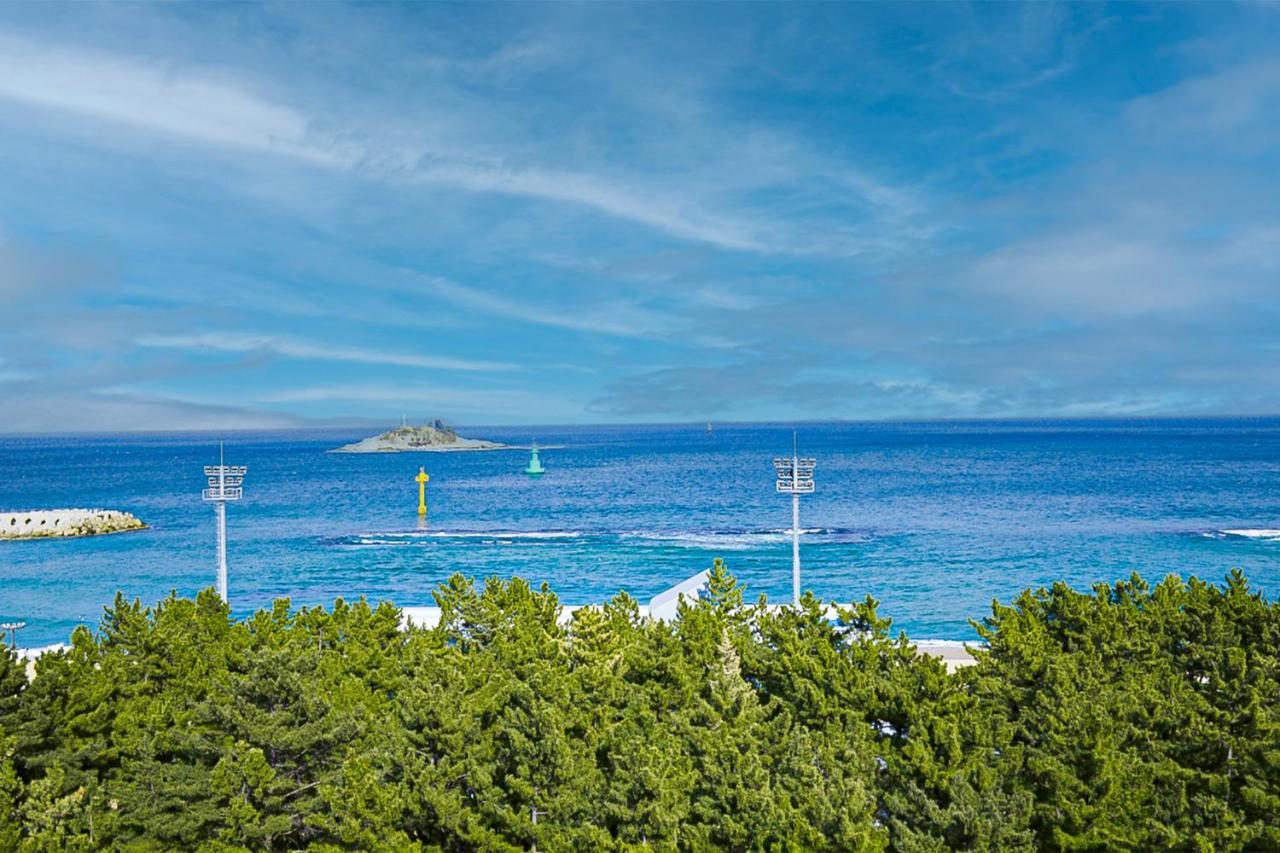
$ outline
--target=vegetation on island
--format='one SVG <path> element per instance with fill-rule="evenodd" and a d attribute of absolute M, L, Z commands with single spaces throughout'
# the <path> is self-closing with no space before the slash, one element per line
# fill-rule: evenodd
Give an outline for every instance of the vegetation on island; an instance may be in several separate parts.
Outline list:
<path fill-rule="evenodd" d="M 426 445 L 451 444 L 458 441 L 459 436 L 455 429 L 437 418 L 434 422 L 416 426 L 406 424 L 383 433 L 379 437 L 387 440 L 402 439 L 407 445 Z"/>
<path fill-rule="evenodd" d="M 446 450 L 484 450 L 505 449 L 505 445 L 489 441 L 461 437 L 455 429 L 437 418 L 435 421 L 418 426 L 405 424 L 369 438 L 337 448 L 334 452 L 349 453 L 392 452 Z"/>
<path fill-rule="evenodd" d="M 644 620 L 626 594 L 559 624 L 556 596 L 521 581 L 451 579 L 435 595 L 444 615 L 437 628 L 404 630 L 394 606 L 336 602 L 332 609 L 292 609 L 287 600 L 238 622 L 210 590 L 191 600 L 170 596 L 151 609 L 117 596 L 96 633 L 77 629 L 68 651 L 42 656 L 32 682 L 12 654 L 0 656 L 0 849 L 525 850 L 1221 850 L 1280 849 L 1280 610 L 1233 572 L 1222 586 L 1171 577 L 1152 587 L 1138 577 L 1081 593 L 1063 585 L 1027 592 L 976 624 L 986 644 L 975 665 L 952 673 L 892 632 L 871 599 L 842 609 L 834 622 L 812 596 L 797 609 L 767 610 L 743 601 L 743 590 L 717 560 L 708 595 L 667 625 Z"/>

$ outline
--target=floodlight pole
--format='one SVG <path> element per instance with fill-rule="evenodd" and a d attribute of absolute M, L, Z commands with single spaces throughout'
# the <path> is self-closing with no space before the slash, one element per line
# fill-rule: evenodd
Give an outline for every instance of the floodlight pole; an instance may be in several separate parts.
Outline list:
<path fill-rule="evenodd" d="M 218 475 L 217 492 L 220 497 L 215 500 L 215 511 L 217 523 L 217 560 L 218 564 L 217 587 L 220 596 L 224 603 L 228 603 L 228 576 L 226 546 L 226 504 L 225 500 L 226 478 L 226 469 L 224 455 L 224 444 L 220 441 L 220 457 L 217 469 Z"/>
<path fill-rule="evenodd" d="M 217 524 L 217 591 L 225 604 L 228 600 L 228 574 L 226 540 L 226 503 L 218 500 L 215 505 Z"/>
<path fill-rule="evenodd" d="M 220 458 L 218 466 L 205 466 L 204 471 L 210 487 L 202 491 L 203 500 L 214 503 L 217 526 L 217 592 L 224 603 L 228 603 L 228 577 L 226 543 L 226 502 L 239 500 L 243 495 L 242 483 L 247 470 L 247 466 L 229 466 L 224 464 L 223 446 L 220 442 Z"/>
<path fill-rule="evenodd" d="M 798 445 L 795 432 L 793 432 L 793 455 L 790 459 L 775 458 L 773 463 L 778 477 L 776 487 L 778 493 L 789 493 L 792 497 L 792 578 L 793 604 L 799 605 L 801 596 L 799 539 L 800 533 L 800 518 L 799 511 L 801 494 L 811 494 L 814 490 L 813 472 L 816 461 L 810 458 L 802 459 L 798 456 Z"/>
<path fill-rule="evenodd" d="M 10 636 L 10 644 L 12 649 L 16 651 L 17 649 L 16 637 L 17 631 L 25 627 L 26 621 L 17 621 L 0 624 L 0 632 L 7 632 Z M 4 642 L 0 639 L 0 643 Z"/>
<path fill-rule="evenodd" d="M 799 492 L 792 492 L 792 499 L 792 577 L 793 603 L 798 606 L 801 596 L 800 573 L 800 549 L 799 545 L 800 527 L 800 496 Z M 793 454 L 793 472 L 798 476 L 798 458 Z"/>

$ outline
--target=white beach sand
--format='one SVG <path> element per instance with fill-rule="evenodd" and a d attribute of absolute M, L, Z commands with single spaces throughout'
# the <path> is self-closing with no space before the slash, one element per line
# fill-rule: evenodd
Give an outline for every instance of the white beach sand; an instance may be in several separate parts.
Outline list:
<path fill-rule="evenodd" d="M 914 644 L 922 654 L 941 658 L 949 671 L 972 665 L 975 661 L 963 641 L 937 640 L 924 640 Z M 441 616 L 441 608 L 430 606 L 402 607 L 402 618 L 406 626 L 410 625 L 429 628 L 438 624 Z M 572 618 L 572 612 L 576 610 L 582 605 L 564 605 L 559 619 L 564 624 Z M 649 607 L 641 605 L 639 609 L 641 617 L 649 617 Z"/>

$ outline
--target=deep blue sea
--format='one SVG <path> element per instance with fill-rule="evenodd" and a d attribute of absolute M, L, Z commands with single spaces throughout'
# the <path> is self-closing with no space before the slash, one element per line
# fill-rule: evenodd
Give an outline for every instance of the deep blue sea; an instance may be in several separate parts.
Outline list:
<path fill-rule="evenodd" d="M 244 499 L 228 508 L 230 596 L 239 615 L 286 595 L 299 605 L 363 596 L 409 605 L 432 604 L 431 590 L 454 571 L 481 577 L 518 575 L 550 585 L 566 604 L 598 601 L 624 589 L 642 601 L 723 557 L 754 596 L 786 601 L 790 587 L 790 499 L 774 492 L 773 456 L 789 455 L 794 426 L 802 454 L 817 457 L 816 493 L 802 500 L 804 586 L 829 599 L 878 598 L 884 614 L 915 638 L 973 639 L 967 620 L 988 614 L 992 600 L 1061 579 L 1079 587 L 1140 572 L 1152 579 L 1172 572 L 1218 580 L 1238 566 L 1271 598 L 1280 588 L 1280 421 L 1270 419 L 783 424 L 658 426 L 473 428 L 463 434 L 510 443 L 564 445 L 541 454 L 549 473 L 536 481 L 521 474 L 528 452 L 350 455 L 325 452 L 368 433 L 349 430 L 0 438 L 0 510 L 96 506 L 132 511 L 151 526 L 142 532 L 82 539 L 0 542 L 0 620 L 25 619 L 20 646 L 64 642 L 75 624 L 96 623 L 117 590 L 150 603 L 174 589 L 187 596 L 215 582 L 214 510 L 200 499 L 203 465 L 217 462 L 218 438 L 225 438 L 227 462 L 249 466 Z M 415 476 L 421 464 L 429 472 L 427 527 L 418 527 Z"/>

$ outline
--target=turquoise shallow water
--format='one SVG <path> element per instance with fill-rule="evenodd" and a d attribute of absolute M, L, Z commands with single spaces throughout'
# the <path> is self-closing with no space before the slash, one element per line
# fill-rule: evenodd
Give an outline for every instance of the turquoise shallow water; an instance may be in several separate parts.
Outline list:
<path fill-rule="evenodd" d="M 454 571 L 477 576 L 518 574 L 550 585 L 567 604 L 600 600 L 624 588 L 642 601 L 723 556 L 753 594 L 784 600 L 790 589 L 789 499 L 774 492 L 771 458 L 789 453 L 792 425 L 721 425 L 709 436 L 703 425 L 470 429 L 466 434 L 508 442 L 565 445 L 542 455 L 548 474 L 533 480 L 521 475 L 527 452 L 359 455 L 324 452 L 361 436 L 351 431 L 227 433 L 227 462 L 249 465 L 245 499 L 229 509 L 231 601 L 239 614 L 284 595 L 307 605 L 363 595 L 408 604 L 430 604 L 432 588 Z M 1238 566 L 1272 598 L 1280 588 L 1280 534 L 1265 534 L 1280 527 L 1280 418 L 1223 420 L 958 422 L 799 425 L 801 451 L 817 457 L 817 490 L 802 505 L 804 585 L 827 598 L 877 597 L 885 614 L 916 638 L 972 639 L 967 619 L 987 614 L 992 599 L 1062 578 L 1078 587 L 1139 571 L 1152 578 L 1173 572 L 1217 579 Z M 202 465 L 216 462 L 218 436 L 191 434 L 0 437 L 0 510 L 98 506 L 132 511 L 152 526 L 144 532 L 64 541 L 0 542 L 0 620 L 26 619 L 21 645 L 62 642 L 79 621 L 95 622 L 118 589 L 151 602 L 173 589 L 188 595 L 214 582 L 214 510 L 200 500 Z M 428 528 L 417 527 L 415 475 L 422 464 L 430 473 Z"/>

